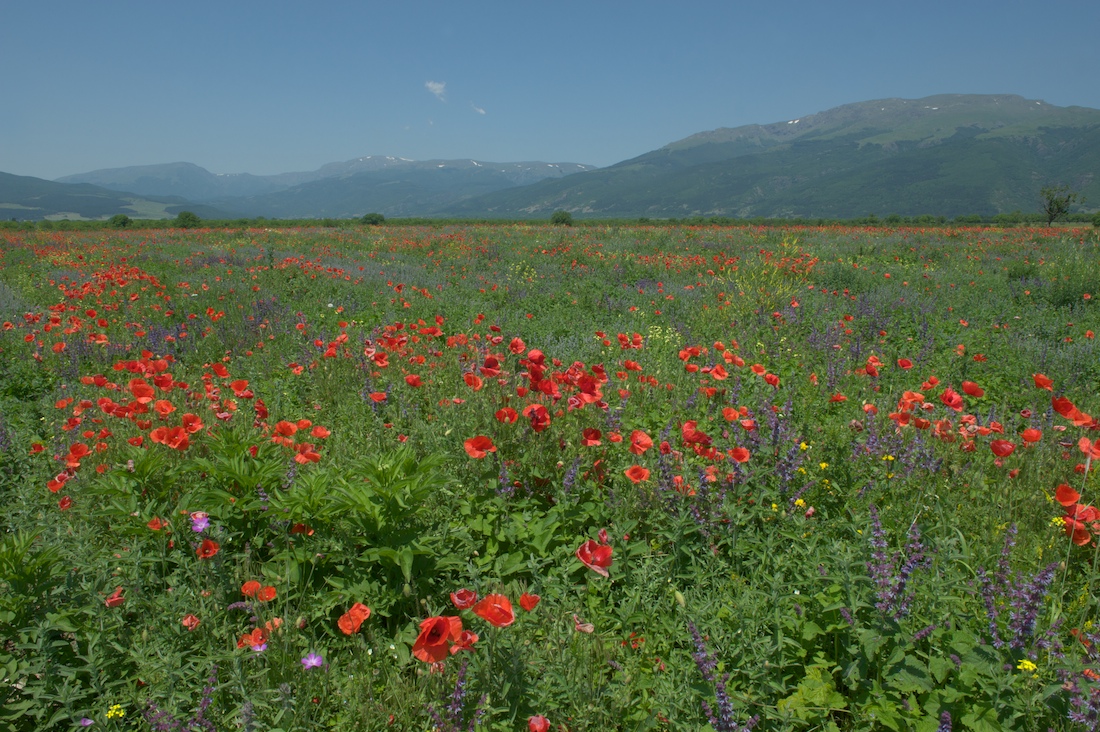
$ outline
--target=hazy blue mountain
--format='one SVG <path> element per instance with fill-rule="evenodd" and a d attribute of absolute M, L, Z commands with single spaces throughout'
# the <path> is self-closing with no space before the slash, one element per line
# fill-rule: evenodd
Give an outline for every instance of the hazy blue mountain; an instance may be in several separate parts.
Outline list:
<path fill-rule="evenodd" d="M 120 213 L 136 218 L 173 218 L 182 210 L 189 210 L 204 218 L 224 218 L 228 216 L 225 212 L 208 206 L 198 205 L 178 197 L 139 196 L 131 193 L 114 191 L 89 184 L 68 184 L 26 176 L 19 176 L 0 172 L 0 219 L 39 220 L 48 218 L 105 219 Z"/>
<path fill-rule="evenodd" d="M 254 195 L 279 190 L 286 186 L 259 176 L 255 176 L 247 173 L 218 175 L 191 163 L 179 162 L 166 164 L 137 166 L 99 170 L 58 178 L 57 183 L 86 183 L 112 190 L 152 196 L 176 196 L 193 201 L 204 201 L 217 198 Z"/>
<path fill-rule="evenodd" d="M 522 162 L 497 163 L 465 159 L 420 161 L 390 156 L 366 156 L 347 161 L 326 164 L 315 171 L 258 176 L 245 173 L 228 175 L 214 174 L 194 164 L 184 162 L 98 170 L 59 178 L 58 182 L 92 184 L 106 189 L 146 196 L 178 196 L 193 202 L 210 203 L 249 215 L 280 218 L 357 216 L 369 211 L 393 215 L 427 215 L 470 196 L 592 169 L 594 167 L 571 163 Z"/>
<path fill-rule="evenodd" d="M 213 204 L 251 216 L 262 216 L 270 218 L 357 217 L 370 212 L 382 213 L 387 216 L 432 216 L 471 196 L 514 187 L 549 178 L 557 178 L 591 168 L 580 164 L 531 162 L 519 163 L 495 163 L 470 160 L 447 160 L 415 161 L 375 156 L 324 167 L 332 175 L 299 184 L 278 192 L 257 196 L 212 200 Z"/>
<path fill-rule="evenodd" d="M 578 215 L 673 217 L 698 216 L 849 218 L 875 213 L 958 215 L 1038 210 L 1040 187 L 1052 183 L 1067 183 L 1083 193 L 1094 208 L 1100 200 L 1100 109 L 1055 106 L 1010 95 L 941 95 L 917 100 L 889 99 L 846 105 L 794 120 L 702 132 L 606 168 L 471 198 L 444 211 L 455 216 L 545 217 L 560 208 Z"/>

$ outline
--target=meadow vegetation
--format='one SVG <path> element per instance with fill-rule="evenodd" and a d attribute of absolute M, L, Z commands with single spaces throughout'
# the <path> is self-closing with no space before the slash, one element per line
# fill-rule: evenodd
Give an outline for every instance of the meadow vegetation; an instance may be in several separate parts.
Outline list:
<path fill-rule="evenodd" d="M 55 730 L 426 730 L 1091 730 L 1100 726 L 1100 557 L 1095 460 L 1100 457 L 1099 238 L 1092 228 L 637 225 L 390 225 L 337 228 L 148 229 L 135 222 L 108 231 L 0 231 L 0 730 Z"/>

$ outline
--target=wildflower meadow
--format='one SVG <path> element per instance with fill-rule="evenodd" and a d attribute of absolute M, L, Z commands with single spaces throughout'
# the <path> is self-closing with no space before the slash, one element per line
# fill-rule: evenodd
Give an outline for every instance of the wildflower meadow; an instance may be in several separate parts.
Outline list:
<path fill-rule="evenodd" d="M 1100 455 L 1100 239 L 1092 228 L 914 228 L 477 224 L 435 226 L 385 227 L 2 232 L 0 275 L 0 730 L 922 730 L 1064 730 L 1100 728 L 1100 516 L 1095 465 Z"/>

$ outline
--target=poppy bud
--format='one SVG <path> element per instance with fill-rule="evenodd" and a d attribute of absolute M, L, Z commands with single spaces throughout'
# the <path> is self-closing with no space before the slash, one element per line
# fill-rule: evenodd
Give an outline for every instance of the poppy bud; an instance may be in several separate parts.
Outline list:
<path fill-rule="evenodd" d="M 402 592 L 405 597 L 410 597 L 412 593 L 411 584 L 405 583 L 403 587 Z"/>
<path fill-rule="evenodd" d="M 686 601 L 684 595 L 677 589 L 674 593 L 674 597 L 677 603 L 681 608 L 686 607 Z"/>

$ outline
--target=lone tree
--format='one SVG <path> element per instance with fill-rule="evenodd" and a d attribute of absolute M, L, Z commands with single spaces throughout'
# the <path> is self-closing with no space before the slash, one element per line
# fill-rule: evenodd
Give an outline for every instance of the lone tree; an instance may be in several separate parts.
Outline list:
<path fill-rule="evenodd" d="M 1063 184 L 1063 185 L 1042 187 L 1040 193 L 1043 203 L 1043 211 L 1047 218 L 1047 226 L 1050 227 L 1056 219 L 1068 213 L 1071 206 L 1079 200 L 1079 194 Z"/>
<path fill-rule="evenodd" d="M 173 224 L 175 228 L 194 228 L 201 225 L 201 219 L 195 213 L 188 211 L 181 211 L 178 214 Z"/>
<path fill-rule="evenodd" d="M 367 213 L 360 219 L 363 224 L 376 226 L 384 224 L 385 219 L 384 215 L 380 213 Z"/>
<path fill-rule="evenodd" d="M 572 216 L 568 211 L 558 210 L 553 213 L 550 219 L 551 224 L 555 225 L 572 226 L 574 222 Z"/>
<path fill-rule="evenodd" d="M 109 227 L 114 228 L 126 228 L 132 225 L 132 219 L 126 215 L 121 213 L 113 216 L 107 222 Z"/>

